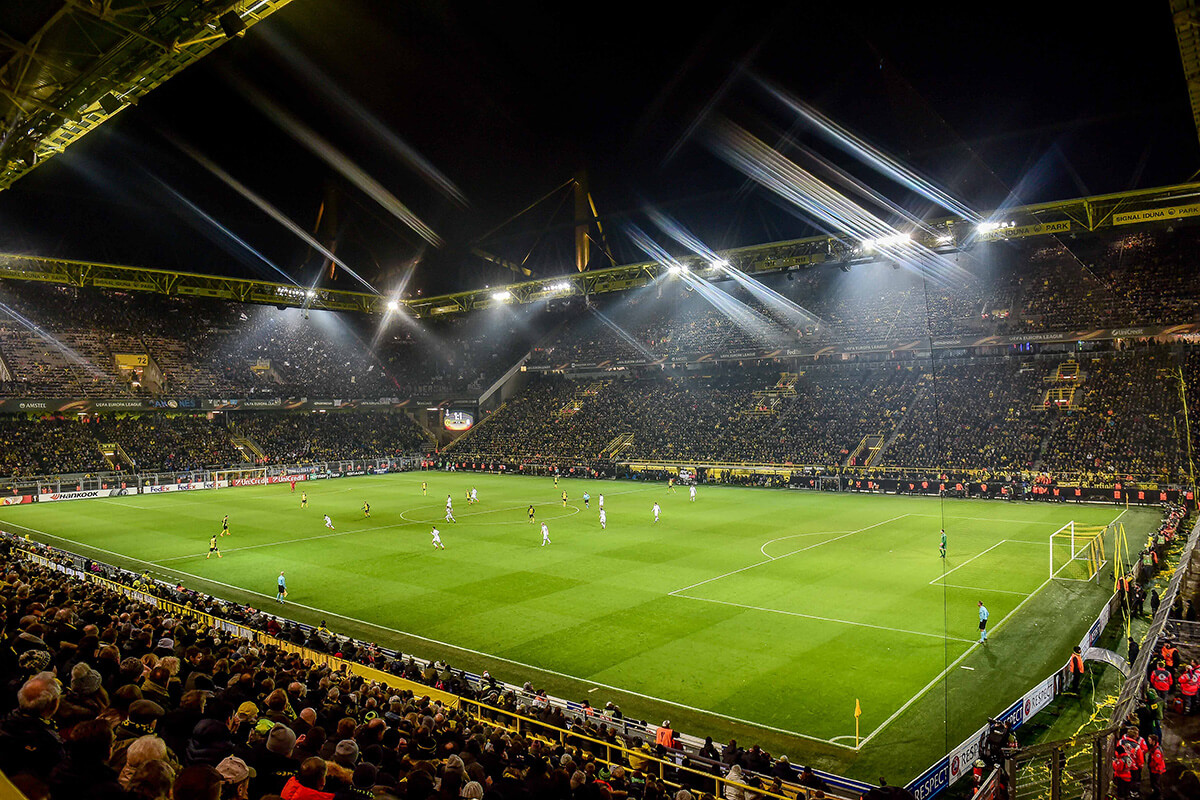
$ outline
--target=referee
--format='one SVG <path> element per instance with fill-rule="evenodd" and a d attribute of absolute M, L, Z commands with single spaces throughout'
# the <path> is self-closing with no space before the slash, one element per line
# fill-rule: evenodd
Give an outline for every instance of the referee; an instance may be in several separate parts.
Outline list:
<path fill-rule="evenodd" d="M 284 573 L 282 570 L 277 578 L 277 586 L 278 590 L 277 595 L 277 602 L 282 604 L 287 595 L 287 591 Z"/>
<path fill-rule="evenodd" d="M 979 619 L 979 626 L 980 636 L 979 643 L 983 644 L 987 644 L 987 632 L 986 628 L 989 615 L 988 610 L 982 601 L 978 601 Z"/>

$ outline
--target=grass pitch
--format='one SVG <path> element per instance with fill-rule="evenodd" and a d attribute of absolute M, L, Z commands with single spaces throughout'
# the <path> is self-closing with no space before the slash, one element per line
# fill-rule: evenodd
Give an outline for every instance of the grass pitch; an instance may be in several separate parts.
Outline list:
<path fill-rule="evenodd" d="M 300 483 L 294 495 L 283 485 L 1 508 L 0 527 L 45 541 L 312 623 L 326 618 L 334 630 L 521 683 L 527 679 L 557 694 L 598 705 L 613 699 L 631 717 L 672 720 L 678 730 L 761 743 L 774 753 L 864 779 L 912 777 L 1063 662 L 1112 590 L 1111 566 L 1097 583 L 1049 579 L 1049 535 L 1066 522 L 1102 526 L 1119 516 L 1136 544 L 1159 519 L 1152 510 L 785 491 L 703 486 L 692 503 L 684 486 L 671 495 L 664 484 L 562 480 L 557 488 L 549 478 L 425 472 Z M 204 557 L 225 513 L 233 535 L 219 539 L 223 559 Z M 989 645 L 977 646 L 979 600 L 990 609 Z M 286 571 L 290 596 L 283 607 L 273 605 L 278 571 Z M 945 561 L 937 553 L 943 515 L 950 546 Z M 443 522 L 446 494 L 453 497 L 457 523 Z M 609 528 L 599 530 L 598 495 L 604 494 Z M 432 548 L 430 530 L 439 527 L 446 550 Z M 853 711 L 856 699 L 862 708 L 857 749 Z M 541 547 L 542 521 L 548 523 L 553 544 Z M 468 506 L 464 493 L 476 486 L 480 503 Z M 650 506 L 661 503 L 661 521 L 654 524 Z M 537 525 L 527 522 L 528 504 L 536 507 Z M 309 493 L 308 509 L 300 509 L 300 491 Z M 324 528 L 322 514 L 331 515 L 336 529 Z"/>

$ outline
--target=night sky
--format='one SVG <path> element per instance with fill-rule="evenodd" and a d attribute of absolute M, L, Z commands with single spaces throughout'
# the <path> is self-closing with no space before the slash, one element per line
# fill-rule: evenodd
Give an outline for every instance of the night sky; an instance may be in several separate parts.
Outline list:
<path fill-rule="evenodd" d="M 617 262 L 645 260 L 621 232 L 628 223 L 648 227 L 639 210 L 649 203 L 665 210 L 715 249 L 809 235 L 814 228 L 704 148 L 705 120 L 723 116 L 772 143 L 789 131 L 797 143 L 819 149 L 823 144 L 760 87 L 764 81 L 804 100 L 979 210 L 1015 197 L 1027 203 L 1185 181 L 1200 167 L 1200 154 L 1166 0 L 1127 5 L 1120 15 L 1102 15 L 1094 4 L 894 4 L 814 11 L 806 4 L 733 3 L 707 15 L 695 3 L 667 13 L 652 3 L 579 6 L 349 0 L 300 0 L 152 93 L 0 196 L 0 250 L 279 280 L 279 275 L 205 222 L 163 186 L 185 197 L 297 280 L 312 280 L 321 258 L 182 153 L 173 140 L 192 146 L 311 231 L 323 199 L 328 201 L 320 238 L 361 274 L 386 291 L 410 265 L 417 264 L 410 288 L 430 293 L 505 282 L 514 276 L 469 255 L 473 242 L 584 168 Z M 558 208 L 559 195 L 484 240 L 484 249 L 527 264 L 541 277 L 573 270 L 569 200 Z M 258 91 L 347 155 L 439 233 L 446 245 L 434 249 L 278 127 L 247 95 Z M 420 174 L 357 115 L 347 100 L 368 112 L 463 191 L 468 205 L 457 203 Z M 857 177 L 911 209 L 924 213 L 929 205 L 855 163 L 841 160 Z M 335 287 L 360 288 L 343 275 Z"/>

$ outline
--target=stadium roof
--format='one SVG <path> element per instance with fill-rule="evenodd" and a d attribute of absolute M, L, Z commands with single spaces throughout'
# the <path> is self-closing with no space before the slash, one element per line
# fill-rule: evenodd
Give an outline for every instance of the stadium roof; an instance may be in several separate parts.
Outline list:
<path fill-rule="evenodd" d="M 528 216 L 479 245 L 489 231 L 583 167 L 607 237 L 591 267 L 644 260 L 624 229 L 645 223 L 647 206 L 666 211 L 715 251 L 836 231 L 757 186 L 704 149 L 704 121 L 724 116 L 792 156 L 818 146 L 816 135 L 761 88 L 781 86 L 975 208 L 994 208 L 1174 183 L 1192 175 L 1200 148 L 1193 132 L 1167 3 L 1140 8 L 1114 27 L 1056 6 L 1040 9 L 1037 18 L 956 4 L 924 10 L 917 26 L 908 7 L 874 3 L 868 11 L 798 4 L 727 5 L 711 16 L 617 3 L 581 27 L 569 7 L 459 6 L 428 0 L 313 0 L 293 4 L 182 75 L 161 46 L 179 41 L 210 50 L 229 40 L 211 16 L 233 4 L 217 0 L 0 0 L 0 111 L 35 121 L 0 133 L 0 203 L 0 251 L 89 263 L 102 262 L 359 291 L 341 268 L 331 280 L 327 258 L 277 222 L 284 216 L 380 289 L 442 295 L 512 280 L 504 263 L 525 265 L 541 280 L 573 273 L 572 219 Z M 438 235 L 423 239 L 347 174 L 369 178 Z M 110 117 L 99 98 L 145 91 L 169 73 L 176 76 L 91 135 L 78 138 Z M 919 195 L 883 181 L 870 185 L 920 219 L 938 213 Z M 275 221 L 217 175 L 219 169 L 278 211 Z M 238 4 L 248 25 L 285 3 L 244 1 Z M 205 10 L 204 30 L 189 38 L 174 31 L 197 7 Z M 827 148 L 823 156 L 868 184 L 873 175 Z M 27 65 L 29 79 L 18 87 L 2 72 Z M 159 20 L 141 29 L 128 23 L 139 14 Z M 357 173 L 330 164 L 350 160 Z"/>
<path fill-rule="evenodd" d="M 287 5 L 292 0 L 245 0 L 201 3 L 188 0 L 8 0 L 0 18 L 0 116 L 3 133 L 0 148 L 0 190 L 8 186 L 132 104 L 183 69 L 201 59 L 226 41 Z"/>
<path fill-rule="evenodd" d="M 670 270 L 668 264 L 650 261 L 439 295 L 399 299 L 388 295 L 323 288 L 307 289 L 290 284 L 0 252 L 0 278 L 43 282 L 74 286 L 217 299 L 270 305 L 383 314 L 406 308 L 413 316 L 428 317 L 509 305 L 617 292 L 644 286 Z M 945 217 L 928 221 L 928 229 L 917 238 L 920 244 L 940 253 L 966 249 L 979 242 L 1065 236 L 1107 229 L 1193 221 L 1200 217 L 1200 183 L 1190 183 L 1010 208 L 990 214 L 982 226 L 961 218 Z M 880 256 L 843 237 L 822 236 L 727 249 L 718 253 L 722 261 L 748 274 L 783 272 L 831 263 L 847 270 L 852 265 L 880 260 Z M 720 279 L 722 266 L 694 257 L 679 260 L 679 265 Z"/>

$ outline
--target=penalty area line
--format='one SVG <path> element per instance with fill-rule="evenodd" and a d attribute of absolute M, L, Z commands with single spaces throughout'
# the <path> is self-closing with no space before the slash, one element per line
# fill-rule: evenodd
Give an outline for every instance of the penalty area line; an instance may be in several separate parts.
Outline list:
<path fill-rule="evenodd" d="M 846 532 L 839 536 L 824 540 L 775 557 L 768 556 L 766 559 L 720 575 L 712 577 L 667 593 L 670 596 L 676 596 L 697 587 L 746 571 L 750 569 L 795 555 L 848 537 L 902 519 L 912 515 L 902 514 L 897 516 L 862 528 Z M 764 547 L 772 542 L 765 542 Z"/>
<path fill-rule="evenodd" d="M 291 605 L 328 617 L 332 617 L 438 646 L 505 663 L 528 670 L 610 690 L 622 694 L 753 727 L 850 750 L 855 748 L 831 740 L 733 716 L 650 695 L 496 655 L 370 622 L 329 610 L 287 600 L 284 606 Z M 18 528 L 80 547 L 111 555 L 121 559 L 158 567 L 158 564 L 96 546 L 86 544 L 24 525 L 0 520 L 0 524 Z M 205 583 L 272 600 L 274 596 L 197 575 L 170 567 L 161 568 Z"/>
<path fill-rule="evenodd" d="M 751 610 L 797 617 L 814 620 L 848 625 L 898 633 L 932 638 L 942 641 L 947 639 L 966 643 L 973 641 L 956 637 L 873 624 L 771 608 L 681 594 L 674 594 L 679 598 L 730 606 Z"/>
<path fill-rule="evenodd" d="M 926 694 L 971 654 L 980 647 L 982 643 L 978 642 L 969 648 L 888 718 L 862 740 L 859 746 L 859 750 L 895 720 L 914 703 Z M 1028 602 L 1054 580 L 1054 575 L 1044 581 L 1041 585 L 1021 601 L 992 629 L 992 633 L 996 632 Z M 1126 512 L 1122 511 L 1108 523 L 1110 525 L 1120 519 Z"/>

